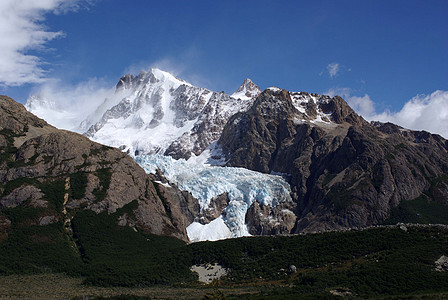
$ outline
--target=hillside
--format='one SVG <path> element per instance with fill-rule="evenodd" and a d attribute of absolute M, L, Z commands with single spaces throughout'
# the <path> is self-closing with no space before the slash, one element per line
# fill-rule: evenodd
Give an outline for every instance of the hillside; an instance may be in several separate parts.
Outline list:
<path fill-rule="evenodd" d="M 194 211 L 198 205 L 191 195 L 161 183 L 161 176 L 148 175 L 128 156 L 117 149 L 98 144 L 78 134 L 54 128 L 25 110 L 25 107 L 2 95 L 0 103 L 0 211 L 2 240 L 8 237 L 8 233 L 14 228 L 20 228 L 28 226 L 61 226 L 61 230 L 71 232 L 71 221 L 77 212 L 87 210 L 97 213 L 106 212 L 110 214 L 128 205 L 133 205 L 133 210 L 120 216 L 120 225 L 140 229 L 148 233 L 172 236 L 188 241 L 185 228 L 190 222 L 188 211 Z"/>

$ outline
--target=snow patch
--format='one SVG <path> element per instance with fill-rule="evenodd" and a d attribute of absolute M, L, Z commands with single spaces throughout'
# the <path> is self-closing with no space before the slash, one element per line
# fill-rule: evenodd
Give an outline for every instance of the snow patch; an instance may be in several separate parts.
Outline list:
<path fill-rule="evenodd" d="M 171 188 L 171 187 L 168 183 L 164 183 L 160 181 L 154 181 L 154 182 L 159 184 L 163 186 Z"/>
<path fill-rule="evenodd" d="M 188 160 L 188 162 L 193 164 L 200 165 L 223 166 L 225 165 L 227 161 L 220 145 L 215 141 L 205 149 L 201 153 L 198 157 L 192 153 L 192 155 Z"/>
<path fill-rule="evenodd" d="M 309 122 L 316 125 L 321 124 L 332 124 L 331 119 L 331 114 L 326 114 L 319 108 L 319 104 L 324 103 L 328 103 L 330 97 L 324 96 L 317 96 L 314 94 L 309 94 L 305 92 L 289 92 L 292 102 L 294 106 L 300 113 L 304 114 L 309 117 L 309 121 L 302 118 L 295 118 L 294 121 L 295 124 L 301 124 Z M 317 114 L 315 117 L 311 117 L 307 114 L 306 110 L 309 103 L 315 105 Z"/>
<path fill-rule="evenodd" d="M 270 87 L 266 89 L 276 92 L 282 91 L 281 90 L 281 89 L 276 87 Z"/>
<path fill-rule="evenodd" d="M 194 272 L 198 273 L 199 281 L 207 284 L 212 282 L 213 280 L 218 279 L 223 276 L 227 275 L 228 271 L 220 265 L 216 263 L 213 265 L 209 264 L 201 265 L 196 265 L 191 267 L 190 270 Z"/>
<path fill-rule="evenodd" d="M 232 233 L 225 223 L 222 216 L 221 216 L 207 224 L 202 224 L 198 222 L 194 222 L 189 225 L 186 229 L 187 230 L 187 234 L 191 242 L 206 241 L 215 241 L 221 239 L 228 238 L 232 237 Z"/>

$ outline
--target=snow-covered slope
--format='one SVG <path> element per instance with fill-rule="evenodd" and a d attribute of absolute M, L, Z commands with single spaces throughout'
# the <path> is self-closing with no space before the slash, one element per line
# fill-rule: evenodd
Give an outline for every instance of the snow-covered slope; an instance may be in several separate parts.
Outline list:
<path fill-rule="evenodd" d="M 289 184 L 280 176 L 265 174 L 241 168 L 206 166 L 189 162 L 182 159 L 176 160 L 168 156 L 156 155 L 140 155 L 134 159 L 149 173 L 155 173 L 156 169 L 160 169 L 166 178 L 171 182 L 177 184 L 180 189 L 189 191 L 199 202 L 202 211 L 209 207 L 211 199 L 226 192 L 230 202 L 219 217 L 206 224 L 194 222 L 186 229 L 191 241 L 212 240 L 250 235 L 245 220 L 247 211 L 254 201 L 265 206 L 275 207 L 279 204 L 291 201 Z"/>
<path fill-rule="evenodd" d="M 325 95 L 311 94 L 304 92 L 289 92 L 292 102 L 294 106 L 301 114 L 301 119 L 310 121 L 312 123 L 332 123 L 331 118 L 331 112 L 324 112 L 322 108 L 322 104 L 326 104 L 330 101 L 330 97 Z"/>
<path fill-rule="evenodd" d="M 116 147 L 134 154 L 141 154 L 162 153 L 178 158 L 188 158 L 192 155 L 199 155 L 205 148 L 218 139 L 224 126 L 229 118 L 237 112 L 247 110 L 260 92 L 259 88 L 248 79 L 243 84 L 232 97 L 222 92 L 218 93 L 203 88 L 199 88 L 179 79 L 167 72 L 157 69 L 152 69 L 147 72 L 141 72 L 136 76 L 127 74 L 119 80 L 114 93 L 110 95 L 87 116 L 78 113 L 75 105 L 68 114 L 63 108 L 58 107 L 51 100 L 34 97 L 29 98 L 26 106 L 29 111 L 57 126 L 59 122 L 54 118 L 71 118 L 70 124 L 78 123 L 78 125 L 67 128 L 84 134 L 93 140 L 107 145 Z"/>

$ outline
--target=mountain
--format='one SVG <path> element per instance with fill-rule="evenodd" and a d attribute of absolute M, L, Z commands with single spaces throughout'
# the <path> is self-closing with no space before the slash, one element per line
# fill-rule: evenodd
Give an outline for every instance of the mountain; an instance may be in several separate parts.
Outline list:
<path fill-rule="evenodd" d="M 389 123 L 369 123 L 353 111 L 342 98 L 301 92 L 290 92 L 274 87 L 262 91 L 248 78 L 231 96 L 196 87 L 161 70 L 152 69 L 137 75 L 125 75 L 118 82 L 114 94 L 107 98 L 87 117 L 80 121 L 78 130 L 93 140 L 119 148 L 137 159 L 140 165 L 155 176 L 157 168 L 173 184 L 193 194 L 199 202 L 194 211 L 187 210 L 188 222 L 190 238 L 198 240 L 208 237 L 218 238 L 265 234 L 281 234 L 341 229 L 404 221 L 430 223 L 435 221 L 445 223 L 447 218 L 434 218 L 434 212 L 446 210 L 448 178 L 447 141 L 441 137 L 425 132 L 411 131 Z M 26 106 L 32 111 L 57 112 L 57 105 L 50 101 L 30 98 Z M 243 169 L 221 170 L 217 168 L 194 165 L 203 163 L 248 169 L 256 172 L 246 176 Z M 275 195 L 275 185 L 283 186 L 284 182 L 290 184 L 291 197 Z M 188 159 L 189 165 L 155 154 Z M 272 180 L 267 175 L 274 175 L 281 179 Z M 266 182 L 266 190 L 261 183 Z"/>
<path fill-rule="evenodd" d="M 411 131 L 389 123 L 369 123 L 355 113 L 342 98 L 314 94 L 290 92 L 276 88 L 271 88 L 264 91 L 247 111 L 235 114 L 227 123 L 217 144 L 221 147 L 226 161 L 226 166 L 241 167 L 265 173 L 285 174 L 291 186 L 291 195 L 296 205 L 295 209 L 296 223 L 291 233 L 342 229 L 380 224 L 392 216 L 403 214 L 402 208 L 410 203 L 424 209 L 414 207 L 405 213 L 423 221 L 423 211 L 429 207 L 435 211 L 445 211 L 448 204 L 448 141 L 438 135 L 422 131 Z M 252 234 L 260 234 L 265 227 L 264 234 L 273 215 L 271 208 L 254 203 L 248 211 L 247 222 Z M 446 222 L 446 216 L 440 220 Z"/>
<path fill-rule="evenodd" d="M 93 142 L 79 134 L 57 129 L 26 111 L 24 107 L 8 97 L 0 96 L 0 240 L 7 238 L 9 232 L 24 226 L 46 226 L 50 224 L 64 224 L 64 230 L 71 231 L 71 219 L 81 211 L 88 210 L 97 213 L 106 212 L 111 215 L 128 207 L 127 211 L 119 215 L 120 225 L 155 234 L 173 236 L 187 241 L 186 228 L 198 213 L 199 207 L 198 202 L 189 193 L 180 191 L 176 188 L 162 183 L 163 175 L 147 175 L 135 162 L 132 158 L 119 150 Z"/>
<path fill-rule="evenodd" d="M 167 72 L 155 68 L 147 72 L 141 72 L 136 76 L 129 74 L 122 77 L 117 84 L 114 94 L 108 97 L 86 118 L 77 120 L 79 126 L 72 129 L 100 143 L 119 148 L 124 151 L 134 154 L 148 154 L 159 153 L 171 156 L 175 158 L 189 158 L 193 155 L 199 155 L 205 148 L 218 139 L 223 127 L 229 118 L 237 112 L 246 110 L 261 91 L 252 81 L 246 79 L 239 89 L 231 96 L 224 93 L 213 92 L 204 88 L 199 88 L 179 79 Z M 34 96 L 29 98 L 25 106 L 30 111 L 45 119 L 50 119 L 61 114 L 56 105 L 50 105 L 51 100 Z"/>
<path fill-rule="evenodd" d="M 342 98 L 301 92 L 291 92 L 273 87 L 261 92 L 249 79 L 231 96 L 196 88 L 162 71 L 153 70 L 136 76 L 128 75 L 121 79 L 114 94 L 106 99 L 80 126 L 93 138 L 104 138 L 107 142 L 132 141 L 120 150 L 96 143 L 79 134 L 58 129 L 26 111 L 24 107 L 7 97 L 0 97 L 0 274 L 65 273 L 70 276 L 82 277 L 85 284 L 108 286 L 122 286 L 151 286 L 155 284 L 175 284 L 176 291 L 192 297 L 223 297 L 221 293 L 192 295 L 190 290 L 178 290 L 186 286 L 197 288 L 197 278 L 190 267 L 197 265 L 210 269 L 218 262 L 228 273 L 221 281 L 228 286 L 226 293 L 235 295 L 234 283 L 254 297 L 261 296 L 344 296 L 363 297 L 431 294 L 443 297 L 447 289 L 447 227 L 442 225 L 421 225 L 403 224 L 365 228 L 371 225 L 402 222 L 423 223 L 448 223 L 448 141 L 439 136 L 422 131 L 412 131 L 390 123 L 368 122 L 354 112 Z M 53 101 L 33 98 L 26 104 L 30 110 L 42 109 L 45 114 L 63 112 Z M 303 235 L 229 239 L 216 242 L 185 243 L 189 241 L 211 240 L 250 235 L 276 235 L 325 231 L 337 232 Z M 166 128 L 185 130 L 175 141 Z M 208 158 L 223 166 L 210 166 Z M 172 158 L 192 156 L 188 160 Z M 116 139 L 111 135 L 115 125 Z"/>

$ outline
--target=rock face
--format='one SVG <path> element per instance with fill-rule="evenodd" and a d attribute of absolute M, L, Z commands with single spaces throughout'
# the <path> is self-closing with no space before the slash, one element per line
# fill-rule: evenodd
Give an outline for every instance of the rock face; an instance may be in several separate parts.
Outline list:
<path fill-rule="evenodd" d="M 147 174 L 127 155 L 117 149 L 98 144 L 81 135 L 66 131 L 58 130 L 25 110 L 25 108 L 8 97 L 0 96 L 0 240 L 7 234 L 10 222 L 1 212 L 5 209 L 11 209 L 18 206 L 36 209 L 38 215 L 33 222 L 43 225 L 58 221 L 70 222 L 70 218 L 80 209 L 88 209 L 98 213 L 104 211 L 111 213 L 133 202 L 138 204 L 131 214 L 126 214 L 126 222 L 148 232 L 156 234 L 170 235 L 188 241 L 185 228 L 191 223 L 192 217 L 186 212 L 194 211 L 198 205 L 196 200 L 189 194 L 174 187 L 162 185 L 157 183 L 161 178 Z"/>
<path fill-rule="evenodd" d="M 246 221 L 250 234 L 255 235 L 266 235 L 287 234 L 292 231 L 296 223 L 297 217 L 293 212 L 296 207 L 295 203 L 287 202 L 281 203 L 274 207 L 268 205 L 264 205 L 254 202 L 250 207 L 246 215 Z"/>
<path fill-rule="evenodd" d="M 296 204 L 293 210 L 297 219 L 291 233 L 359 227 L 380 223 L 388 217 L 391 208 L 396 206 L 402 201 L 411 200 L 424 194 L 432 201 L 448 203 L 448 142 L 440 136 L 424 132 L 409 131 L 393 124 L 369 123 L 355 113 L 342 98 L 303 93 L 294 93 L 274 88 L 270 88 L 262 93 L 247 112 L 242 112 L 235 115 L 228 121 L 218 142 L 222 148 L 227 160 L 227 166 L 238 166 L 266 173 L 280 173 L 287 176 L 292 189 L 292 196 Z M 247 220 L 253 233 L 260 232 L 263 224 L 267 224 L 268 218 L 264 217 L 271 209 L 254 206 L 248 213 Z M 288 214 L 279 219 L 289 218 Z"/>
<path fill-rule="evenodd" d="M 223 212 L 229 203 L 230 201 L 228 195 L 228 193 L 223 193 L 214 198 L 212 198 L 210 202 L 208 207 L 200 212 L 200 213 L 196 219 L 199 223 L 203 224 L 207 224 L 219 217 Z"/>

